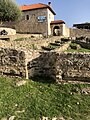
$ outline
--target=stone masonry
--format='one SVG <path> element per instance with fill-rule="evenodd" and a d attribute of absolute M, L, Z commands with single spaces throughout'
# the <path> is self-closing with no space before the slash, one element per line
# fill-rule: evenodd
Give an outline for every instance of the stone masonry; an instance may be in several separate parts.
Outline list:
<path fill-rule="evenodd" d="M 8 75 L 22 77 L 26 78 L 26 55 L 24 51 L 18 51 L 14 49 L 4 48 L 0 48 L 0 75 Z"/>
<path fill-rule="evenodd" d="M 37 58 L 28 63 L 28 65 L 29 77 L 33 76 L 37 76 L 37 75 L 46 77 L 50 77 L 57 81 L 58 82 L 62 81 L 63 80 L 71 80 L 78 81 L 76 80 L 85 81 L 90 81 L 90 54 L 88 53 L 85 54 L 81 53 L 64 53 L 56 52 L 52 51 L 54 52 L 45 52 L 41 53 L 41 55 Z"/>
<path fill-rule="evenodd" d="M 34 53 L 35 55 L 34 57 L 33 52 L 31 53 L 25 52 L 27 51 L 13 49 L 7 48 L 0 48 L 0 74 L 3 75 L 9 75 L 14 76 L 23 77 L 27 79 L 31 77 L 38 76 L 50 77 L 58 82 L 62 81 L 63 80 L 74 80 L 86 81 L 90 82 L 90 53 L 70 53 L 59 51 L 42 52 L 38 53 Z M 65 47 L 66 49 L 66 46 Z M 63 49 L 64 51 L 64 48 Z"/>
<path fill-rule="evenodd" d="M 89 37 L 90 39 L 90 30 L 80 29 L 76 29 L 78 28 L 74 29 L 70 28 L 70 37 L 82 37 L 80 36 Z"/>
<path fill-rule="evenodd" d="M 47 30 L 48 24 L 46 19 L 46 21 L 42 23 L 43 22 L 39 23 L 41 22 L 38 22 L 38 16 L 47 16 L 47 9 L 41 9 L 43 10 L 39 9 L 41 10 L 37 9 L 39 10 L 35 10 L 27 11 L 23 12 L 22 20 L 19 22 L 17 22 L 19 23 L 15 25 L 15 28 L 17 32 L 22 33 L 32 33 L 30 34 L 34 33 L 38 34 L 42 33 L 40 34 L 47 34 L 45 35 L 49 34 L 46 32 L 48 32 Z M 25 16 L 26 18 L 26 15 L 29 15 L 30 19 L 31 20 L 26 20 Z"/>

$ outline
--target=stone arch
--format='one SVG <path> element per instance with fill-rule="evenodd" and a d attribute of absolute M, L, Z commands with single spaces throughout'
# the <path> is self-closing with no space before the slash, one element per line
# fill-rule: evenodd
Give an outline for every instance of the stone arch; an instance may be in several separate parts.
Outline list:
<path fill-rule="evenodd" d="M 53 31 L 53 35 L 56 36 L 60 36 L 61 35 L 60 30 L 61 32 L 60 26 L 54 26 Z"/>

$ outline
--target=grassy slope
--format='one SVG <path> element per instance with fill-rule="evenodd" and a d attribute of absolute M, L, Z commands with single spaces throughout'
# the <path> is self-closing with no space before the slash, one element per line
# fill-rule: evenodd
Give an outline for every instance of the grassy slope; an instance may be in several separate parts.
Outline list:
<path fill-rule="evenodd" d="M 90 49 L 81 48 L 77 50 L 71 49 L 64 51 L 66 52 L 81 52 L 85 53 L 86 52 L 90 52 Z"/>
<path fill-rule="evenodd" d="M 16 79 L 12 79 L 0 78 L 0 120 L 1 120 L 2 117 L 6 117 L 14 115 L 16 116 L 16 120 L 39 120 L 40 114 L 41 112 L 43 116 L 53 117 L 54 116 L 65 116 L 63 117 L 67 120 L 69 120 L 69 118 L 73 118 L 73 120 L 90 120 L 90 95 L 81 94 L 81 89 L 86 87 L 90 87 L 90 85 L 84 84 L 85 85 L 75 84 L 62 84 L 60 85 L 56 84 L 44 83 L 40 82 L 36 82 L 29 80 L 28 81 L 24 86 L 17 87 L 15 84 Z M 18 112 L 16 111 L 23 111 L 22 113 Z"/>

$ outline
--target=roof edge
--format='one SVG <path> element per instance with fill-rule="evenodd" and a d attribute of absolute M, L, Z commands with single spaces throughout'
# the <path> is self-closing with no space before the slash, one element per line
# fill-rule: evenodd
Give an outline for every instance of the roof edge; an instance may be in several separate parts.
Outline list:
<path fill-rule="evenodd" d="M 21 8 L 21 11 L 26 11 L 38 9 L 48 8 L 55 16 L 56 14 L 54 11 L 49 5 L 41 3 L 37 3 L 45 6 L 41 7 L 42 8 L 35 8 L 23 10 Z M 23 5 L 21 6 L 20 7 L 26 6 L 30 6 L 28 5 Z M 36 4 L 32 4 L 30 5 L 34 5 Z"/>
<path fill-rule="evenodd" d="M 64 24 L 66 23 L 62 20 L 54 20 L 56 21 L 51 21 L 50 25 L 51 23 L 51 25 L 54 24 Z"/>

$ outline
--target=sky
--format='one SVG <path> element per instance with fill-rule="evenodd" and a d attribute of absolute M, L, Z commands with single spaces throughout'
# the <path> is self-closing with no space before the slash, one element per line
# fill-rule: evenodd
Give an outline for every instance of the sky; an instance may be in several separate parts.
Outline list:
<path fill-rule="evenodd" d="M 19 6 L 24 5 L 26 5 L 38 3 L 48 4 L 48 2 L 51 2 L 53 10 L 54 10 L 56 14 L 55 16 L 55 20 L 64 20 L 66 24 L 68 27 L 72 27 L 74 25 L 72 24 L 81 23 L 90 22 L 90 0 L 16 0 L 16 1 Z"/>

